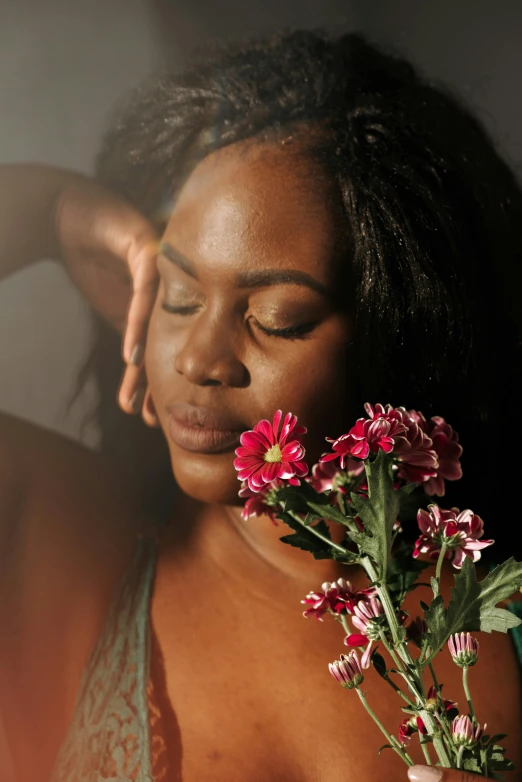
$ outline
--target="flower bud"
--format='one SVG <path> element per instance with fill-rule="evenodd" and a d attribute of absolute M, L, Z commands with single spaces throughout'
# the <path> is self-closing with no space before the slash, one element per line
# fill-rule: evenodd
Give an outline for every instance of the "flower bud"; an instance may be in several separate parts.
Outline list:
<path fill-rule="evenodd" d="M 452 656 L 453 660 L 458 666 L 463 668 L 475 665 L 478 659 L 479 646 L 479 642 L 468 633 L 461 632 L 449 637 L 448 644 L 449 650 Z"/>
<path fill-rule="evenodd" d="M 467 749 L 472 749 L 477 743 L 481 737 L 484 729 L 478 724 L 473 724 L 467 715 L 459 715 L 453 720 L 452 727 L 452 736 L 454 741 L 457 746 L 461 746 Z"/>
<path fill-rule="evenodd" d="M 364 679 L 359 659 L 356 650 L 351 650 L 348 655 L 341 654 L 340 659 L 335 661 L 328 666 L 331 674 L 341 685 L 347 689 L 351 689 L 360 686 Z"/>

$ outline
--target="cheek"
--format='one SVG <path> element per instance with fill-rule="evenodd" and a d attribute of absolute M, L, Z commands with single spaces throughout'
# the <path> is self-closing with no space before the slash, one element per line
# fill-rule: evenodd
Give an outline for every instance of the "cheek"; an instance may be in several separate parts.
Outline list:
<path fill-rule="evenodd" d="M 327 448 L 325 436 L 337 436 L 354 423 L 351 383 L 349 331 L 345 323 L 335 323 L 324 333 L 324 338 L 294 343 L 295 347 L 285 351 L 285 360 L 260 369 L 258 377 L 253 377 L 253 388 L 258 409 L 272 411 L 280 407 L 285 412 L 290 411 L 297 415 L 300 423 L 307 427 L 306 447 L 309 457 L 315 461 Z"/>
<path fill-rule="evenodd" d="M 149 322 L 145 355 L 145 368 L 148 382 L 153 400 L 162 398 L 161 391 L 167 381 L 171 383 L 176 375 L 174 371 L 174 361 L 177 349 L 178 336 L 172 334 L 161 325 L 161 309 L 156 305 Z"/>

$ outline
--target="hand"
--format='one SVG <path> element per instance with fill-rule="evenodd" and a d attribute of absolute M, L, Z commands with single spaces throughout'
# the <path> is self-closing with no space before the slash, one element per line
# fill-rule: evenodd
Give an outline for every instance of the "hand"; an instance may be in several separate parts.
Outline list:
<path fill-rule="evenodd" d="M 415 765 L 408 769 L 408 777 L 411 782 L 486 782 L 494 782 L 490 778 L 486 778 L 463 770 L 458 770 L 431 766 Z"/>
<path fill-rule="evenodd" d="M 153 227 L 141 213 L 94 181 L 81 176 L 71 178 L 61 193 L 56 208 L 57 235 L 63 260 L 69 275 L 97 312 L 124 334 L 122 350 L 126 365 L 117 400 L 124 411 L 130 413 L 142 412 L 146 423 L 153 426 L 154 422 L 143 406 L 146 382 L 143 364 L 143 356 L 149 317 L 156 297 L 158 278 L 156 264 L 158 238 Z"/>

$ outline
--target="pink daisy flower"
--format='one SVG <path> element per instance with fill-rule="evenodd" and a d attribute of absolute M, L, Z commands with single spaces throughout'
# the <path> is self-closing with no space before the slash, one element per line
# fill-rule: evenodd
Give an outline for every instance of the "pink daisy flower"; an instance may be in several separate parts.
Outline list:
<path fill-rule="evenodd" d="M 451 730 L 453 739 L 456 745 L 464 747 L 466 749 L 471 749 L 477 744 L 481 737 L 486 726 L 482 727 L 478 724 L 474 724 L 467 715 L 458 715 L 453 721 Z"/>
<path fill-rule="evenodd" d="M 394 409 L 393 413 L 400 419 L 407 429 L 405 436 L 398 441 L 393 451 L 397 457 L 399 465 L 398 477 L 410 483 L 423 483 L 437 475 L 438 465 L 437 455 L 433 447 L 433 443 L 431 439 L 416 421 L 412 414 L 417 415 L 415 411 L 408 412 L 404 407 Z"/>
<path fill-rule="evenodd" d="M 347 689 L 351 689 L 359 686 L 364 680 L 364 676 L 361 669 L 361 665 L 356 650 L 351 650 L 348 655 L 341 654 L 340 659 L 329 664 L 329 670 L 331 674 L 341 685 Z"/>
<path fill-rule="evenodd" d="M 246 481 L 244 481 L 238 495 L 246 500 L 242 513 L 244 521 L 253 516 L 267 516 L 274 525 L 278 527 L 277 514 L 278 506 L 275 491 L 283 485 L 281 481 L 277 480 L 267 486 L 265 490 L 261 492 L 251 492 Z"/>
<path fill-rule="evenodd" d="M 303 612 L 303 616 L 307 618 L 314 615 L 318 620 L 323 621 L 322 616 L 329 611 L 336 615 L 347 614 L 353 614 L 355 607 L 361 600 L 365 600 L 376 595 L 377 590 L 373 587 L 363 590 L 357 591 L 353 590 L 351 583 L 340 577 L 336 582 L 324 582 L 320 591 L 311 592 L 300 602 L 308 606 L 307 610 Z"/>
<path fill-rule="evenodd" d="M 343 494 L 347 493 L 348 487 L 352 479 L 360 475 L 364 470 L 364 463 L 349 458 L 346 462 L 344 470 L 332 462 L 319 462 L 312 467 L 311 474 L 307 480 L 314 489 L 319 493 L 323 493 L 327 491 L 339 492 Z"/>
<path fill-rule="evenodd" d="M 244 432 L 240 439 L 241 445 L 235 452 L 237 457 L 234 461 L 234 466 L 238 472 L 238 478 L 242 481 L 246 480 L 251 491 L 255 493 L 262 492 L 265 487 L 276 480 L 286 480 L 293 485 L 299 485 L 299 479 L 307 474 L 308 468 L 304 461 L 305 450 L 298 438 L 308 431 L 304 426 L 297 426 L 297 417 L 290 413 L 286 414 L 280 432 L 279 429 L 283 411 L 277 410 L 272 423 L 267 420 L 262 420 L 250 431 Z"/>
<path fill-rule="evenodd" d="M 448 643 L 448 647 L 452 656 L 453 661 L 460 667 L 471 667 L 477 663 L 479 651 L 479 643 L 477 639 L 472 636 L 469 632 L 461 632 L 450 636 Z"/>
<path fill-rule="evenodd" d="M 364 460 L 368 457 L 370 451 L 377 452 L 381 449 L 388 453 L 394 450 L 399 439 L 405 437 L 408 428 L 394 414 L 394 410 L 389 404 L 385 407 L 379 404 L 374 407 L 367 403 L 364 408 L 370 417 L 367 419 L 359 418 L 349 432 L 334 440 L 327 438 L 332 444 L 333 453 L 321 456 L 321 462 L 326 462 L 340 458 L 340 466 L 344 469 L 349 457 L 353 457 Z"/>
<path fill-rule="evenodd" d="M 459 480 L 462 476 L 462 468 L 459 460 L 463 450 L 460 444 L 458 435 L 448 423 L 441 416 L 435 416 L 426 421 L 422 413 L 410 410 L 409 415 L 416 420 L 419 426 L 432 440 L 432 446 L 437 456 L 438 466 L 436 475 L 429 478 L 423 485 L 424 491 L 429 495 L 445 496 L 445 480 Z"/>
<path fill-rule="evenodd" d="M 412 716 L 404 719 L 401 723 L 399 727 L 398 735 L 400 743 L 404 745 L 408 743 L 413 735 L 418 732 L 424 735 L 427 731 L 421 718 L 417 716 Z"/>
<path fill-rule="evenodd" d="M 460 569 L 466 556 L 471 558 L 474 563 L 481 558 L 481 550 L 493 544 L 494 540 L 479 540 L 483 534 L 483 520 L 469 509 L 461 512 L 456 507 L 449 510 L 441 509 L 437 504 L 431 504 L 427 510 L 419 509 L 417 516 L 417 521 L 422 534 L 416 541 L 413 557 L 417 557 L 422 553 L 428 553 L 430 558 L 437 559 L 444 542 L 447 547 L 446 558 L 450 559 L 453 555 L 452 564 L 456 569 Z"/>
<path fill-rule="evenodd" d="M 344 641 L 345 645 L 350 646 L 363 646 L 367 644 L 366 648 L 361 659 L 362 668 L 369 668 L 370 664 L 370 654 L 373 641 L 380 639 L 380 624 L 375 621 L 380 619 L 384 614 L 384 609 L 378 597 L 373 597 L 368 600 L 364 600 L 355 605 L 353 610 L 352 623 L 360 632 L 351 634 L 346 637 Z"/>

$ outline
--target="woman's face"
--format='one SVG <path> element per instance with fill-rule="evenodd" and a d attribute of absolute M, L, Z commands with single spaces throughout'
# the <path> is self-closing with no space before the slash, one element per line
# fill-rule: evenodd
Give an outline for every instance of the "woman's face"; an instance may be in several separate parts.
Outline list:
<path fill-rule="evenodd" d="M 325 436 L 338 435 L 349 420 L 348 349 L 352 328 L 347 306 L 338 305 L 351 299 L 348 290 L 343 296 L 339 289 L 343 254 L 339 242 L 338 206 L 332 188 L 314 164 L 284 146 L 241 143 L 212 153 L 197 166 L 182 188 L 165 231 L 159 260 L 160 286 L 150 324 L 146 353 L 146 369 L 152 398 L 160 424 L 167 438 L 175 478 L 184 492 L 205 502 L 236 503 L 239 484 L 233 463 L 241 432 L 252 428 L 262 418 L 271 419 L 278 409 L 296 414 L 309 431 L 303 440 L 310 466 L 326 448 Z"/>

